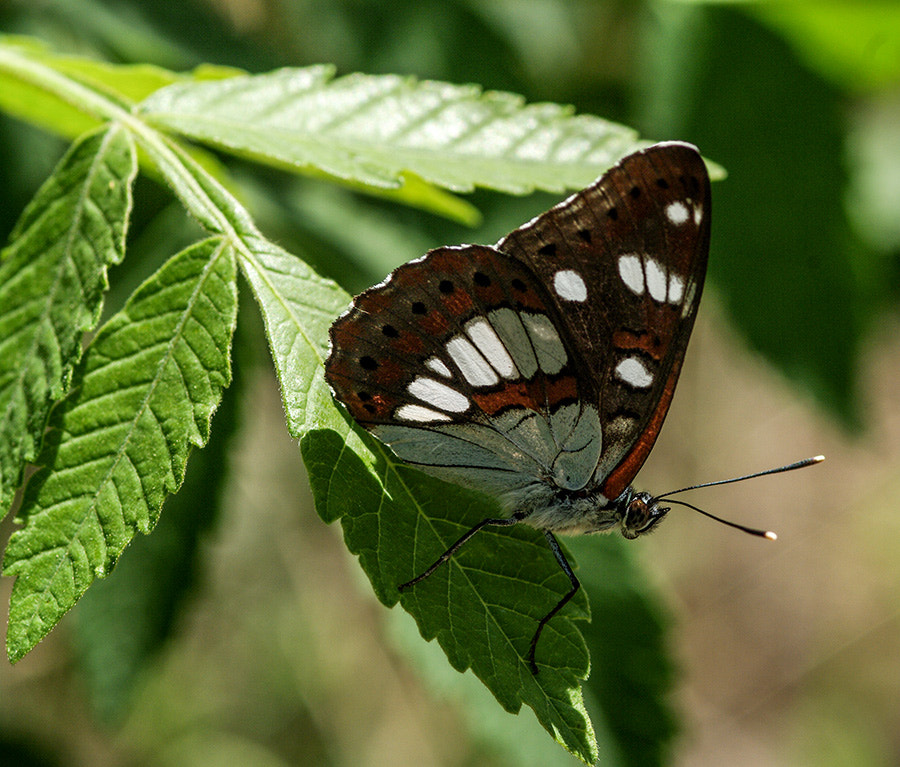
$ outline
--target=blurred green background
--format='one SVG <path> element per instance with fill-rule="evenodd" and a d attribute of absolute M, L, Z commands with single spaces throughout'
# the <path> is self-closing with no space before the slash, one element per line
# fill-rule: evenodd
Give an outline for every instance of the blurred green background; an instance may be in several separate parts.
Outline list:
<path fill-rule="evenodd" d="M 656 607 L 647 624 L 666 627 L 673 668 L 647 668 L 650 688 L 670 687 L 654 720 L 631 689 L 598 703 L 618 715 L 596 723 L 602 742 L 616 744 L 604 764 L 891 765 L 900 763 L 900 346 L 897 307 L 900 279 L 900 8 L 895 2 L 710 3 L 490 0 L 212 0 L 150 1 L 22 0 L 0 4 L 0 31 L 39 36 L 59 50 L 121 62 L 149 62 L 180 70 L 208 61 L 258 71 L 332 61 L 341 72 L 400 73 L 522 93 L 530 101 L 555 101 L 635 127 L 648 139 L 688 139 L 730 172 L 715 188 L 711 280 L 667 425 L 637 484 L 656 492 L 825 453 L 826 464 L 800 473 L 702 492 L 692 500 L 717 513 L 780 533 L 777 545 L 746 538 L 686 512 L 674 512 L 657 535 L 629 545 L 643 572 L 636 588 Z M 417 672 L 429 651 L 399 613 L 379 607 L 336 530 L 322 525 L 312 509 L 297 448 L 287 436 L 257 317 L 250 306 L 240 318 L 235 384 L 213 423 L 213 444 L 191 458 L 186 487 L 166 508 L 154 535 L 135 541 L 110 579 L 97 585 L 45 642 L 15 667 L 0 662 L 0 765 L 500 765 L 575 763 L 531 721 L 523 724 L 500 712 L 480 686 Z M 477 230 L 279 173 L 231 163 L 263 231 L 353 292 L 366 287 L 395 266 L 441 244 L 492 241 L 558 200 L 545 194 L 513 199 L 481 190 L 469 198 L 485 215 Z M 165 192 L 145 179 L 138 184 L 129 258 L 113 272 L 107 312 L 114 311 L 137 284 L 197 233 Z M 66 145 L 23 124 L 0 117 L 0 233 L 3 239 Z M 572 542 L 589 589 L 630 589 L 594 541 Z M 603 621 L 615 618 L 596 612 L 590 632 L 595 667 L 602 667 Z M 140 585 L 148 580 L 172 584 L 167 599 L 152 601 Z M 116 605 L 145 619 L 115 629 Z M 7 605 L 12 579 L 1 580 L 0 601 Z M 7 517 L 0 530 L 4 545 L 13 526 Z"/>

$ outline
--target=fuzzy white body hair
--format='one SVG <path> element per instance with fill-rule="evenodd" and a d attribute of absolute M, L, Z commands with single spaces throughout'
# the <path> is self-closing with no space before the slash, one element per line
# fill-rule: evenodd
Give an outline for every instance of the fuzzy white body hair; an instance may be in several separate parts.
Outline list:
<path fill-rule="evenodd" d="M 573 493 L 540 481 L 536 481 L 503 493 L 500 499 L 503 506 L 508 512 L 525 514 L 523 522 L 535 528 L 566 534 L 581 534 L 599 532 L 607 532 L 621 524 L 623 514 L 598 490 Z"/>

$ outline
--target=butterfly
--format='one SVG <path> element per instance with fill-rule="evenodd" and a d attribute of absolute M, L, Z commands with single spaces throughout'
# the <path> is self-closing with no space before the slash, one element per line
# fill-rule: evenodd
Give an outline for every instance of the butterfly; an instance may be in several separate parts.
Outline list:
<path fill-rule="evenodd" d="M 554 535 L 618 530 L 629 540 L 653 531 L 669 510 L 650 494 L 630 486 L 657 439 L 671 402 L 701 298 L 709 253 L 711 200 L 708 172 L 695 146 L 667 141 L 630 154 L 591 185 L 501 239 L 495 246 L 471 245 L 438 248 L 396 269 L 383 282 L 363 292 L 331 327 L 326 376 L 333 392 L 355 420 L 391 448 L 401 460 L 427 473 L 497 497 L 507 516 L 483 520 L 452 545 L 428 570 L 399 588 L 406 589 L 425 579 L 483 527 L 525 523 L 541 530 L 572 588 L 540 621 L 529 648 L 529 667 L 537 674 L 536 649 L 542 629 L 576 593 L 580 585 Z"/>

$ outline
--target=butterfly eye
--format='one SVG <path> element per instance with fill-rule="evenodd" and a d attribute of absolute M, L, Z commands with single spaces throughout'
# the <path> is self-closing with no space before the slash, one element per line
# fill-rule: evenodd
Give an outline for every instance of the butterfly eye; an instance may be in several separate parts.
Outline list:
<path fill-rule="evenodd" d="M 661 521 L 668 512 L 670 508 L 660 508 L 654 498 L 648 493 L 643 492 L 635 495 L 628 504 L 622 520 L 622 533 L 625 538 L 632 539 L 652 531 Z"/>

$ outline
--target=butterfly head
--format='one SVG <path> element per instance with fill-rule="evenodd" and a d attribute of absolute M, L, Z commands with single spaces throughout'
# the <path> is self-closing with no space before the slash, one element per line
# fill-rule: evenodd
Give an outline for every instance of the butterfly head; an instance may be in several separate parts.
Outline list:
<path fill-rule="evenodd" d="M 646 492 L 635 492 L 629 487 L 620 499 L 619 504 L 621 512 L 621 533 L 627 539 L 634 539 L 655 529 L 670 510 L 670 507 L 660 507 L 658 499 Z"/>

